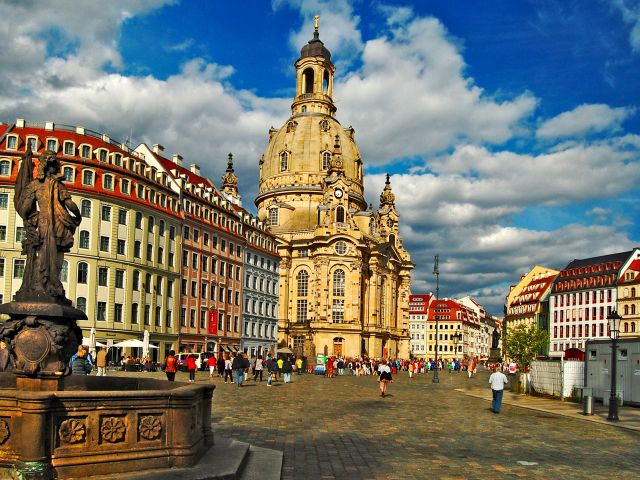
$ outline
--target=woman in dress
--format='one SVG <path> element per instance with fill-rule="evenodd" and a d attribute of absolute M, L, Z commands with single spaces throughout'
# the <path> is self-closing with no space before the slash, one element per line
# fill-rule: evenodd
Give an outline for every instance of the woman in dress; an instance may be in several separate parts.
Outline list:
<path fill-rule="evenodd" d="M 383 397 L 386 395 L 387 388 L 387 384 L 392 381 L 391 369 L 384 358 L 378 367 L 379 378 L 380 392 L 380 396 Z"/>

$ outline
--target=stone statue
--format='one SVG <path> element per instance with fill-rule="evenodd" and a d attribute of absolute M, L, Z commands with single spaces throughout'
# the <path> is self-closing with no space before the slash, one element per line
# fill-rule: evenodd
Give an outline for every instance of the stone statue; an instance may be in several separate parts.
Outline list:
<path fill-rule="evenodd" d="M 492 336 L 492 348 L 495 349 L 499 348 L 499 343 L 500 335 L 498 331 L 498 329 L 494 329 Z"/>
<path fill-rule="evenodd" d="M 319 15 L 315 15 L 314 18 L 314 27 L 315 31 L 318 31 L 319 27 L 319 21 L 320 17 Z"/>
<path fill-rule="evenodd" d="M 65 252 L 69 251 L 74 242 L 74 233 L 81 220 L 81 214 L 68 191 L 61 181 L 60 164 L 55 152 L 48 150 L 40 155 L 35 178 L 33 174 L 32 154 L 29 147 L 24 157 L 17 177 L 14 203 L 17 212 L 23 220 L 26 235 L 22 243 L 22 252 L 27 257 L 22 285 L 16 296 L 17 301 L 45 302 L 71 305 L 70 301 L 66 299 L 64 289 L 59 277 Z"/>

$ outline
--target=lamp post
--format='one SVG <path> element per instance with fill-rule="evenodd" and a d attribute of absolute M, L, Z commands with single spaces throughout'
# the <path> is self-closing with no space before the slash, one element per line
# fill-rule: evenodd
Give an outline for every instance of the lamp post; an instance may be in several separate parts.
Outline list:
<path fill-rule="evenodd" d="M 610 337 L 612 342 L 611 355 L 611 387 L 609 403 L 609 410 L 607 420 L 614 421 L 618 421 L 618 408 L 616 392 L 616 368 L 617 360 L 616 358 L 617 342 L 619 334 L 619 328 L 622 317 L 617 314 L 616 310 L 612 310 L 607 318 L 610 332 Z"/>
<path fill-rule="evenodd" d="M 454 343 L 454 348 L 455 354 L 454 359 L 457 358 L 458 354 L 458 345 L 459 343 L 462 339 L 462 333 L 459 332 L 452 335 L 452 336 Z M 459 365 L 458 372 L 459 373 L 460 371 L 460 367 Z"/>
<path fill-rule="evenodd" d="M 437 312 L 438 305 L 439 285 L 439 256 L 435 254 L 434 263 L 434 268 L 433 273 L 436 277 L 436 300 L 435 304 L 436 308 L 435 321 L 435 366 L 434 370 L 433 383 L 439 383 L 439 379 L 438 356 L 438 345 L 439 323 L 439 316 Z"/>

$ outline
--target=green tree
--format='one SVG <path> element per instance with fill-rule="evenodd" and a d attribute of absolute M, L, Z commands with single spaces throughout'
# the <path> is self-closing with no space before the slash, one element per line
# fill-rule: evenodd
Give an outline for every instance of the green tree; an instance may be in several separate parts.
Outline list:
<path fill-rule="evenodd" d="M 549 339 L 549 335 L 547 331 L 536 327 L 535 325 L 520 324 L 508 331 L 503 341 L 503 344 L 506 355 L 517 362 L 521 368 L 528 367 L 538 353 L 542 351 L 548 345 Z"/>

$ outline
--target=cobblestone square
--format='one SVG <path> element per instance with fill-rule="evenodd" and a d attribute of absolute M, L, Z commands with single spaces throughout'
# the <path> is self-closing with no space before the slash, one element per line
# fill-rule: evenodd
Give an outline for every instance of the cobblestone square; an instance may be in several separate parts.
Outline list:
<path fill-rule="evenodd" d="M 438 386 L 422 376 L 409 380 L 406 373 L 396 375 L 387 397 L 381 399 L 375 377 L 339 377 L 331 379 L 312 375 L 293 375 L 293 383 L 284 385 L 280 380 L 272 388 L 250 379 L 242 389 L 214 377 L 217 387 L 214 393 L 213 420 L 216 439 L 231 438 L 284 452 L 282 479 L 419 479 L 584 478 L 638 478 L 639 434 L 611 427 L 506 405 L 498 416 L 489 412 L 489 401 L 464 395 L 455 388 L 488 387 L 488 372 L 480 372 L 476 378 L 468 379 L 465 374 L 443 372 Z M 203 373 L 196 381 L 209 381 Z"/>

